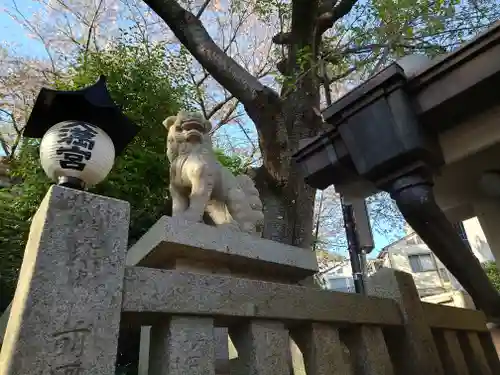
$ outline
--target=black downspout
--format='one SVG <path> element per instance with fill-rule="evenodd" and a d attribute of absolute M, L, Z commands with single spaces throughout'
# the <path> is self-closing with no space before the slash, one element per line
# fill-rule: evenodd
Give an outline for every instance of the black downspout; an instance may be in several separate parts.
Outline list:
<path fill-rule="evenodd" d="M 384 188 L 396 202 L 405 219 L 455 277 L 471 296 L 478 308 L 482 309 L 489 317 L 500 317 L 500 296 L 487 277 L 478 260 L 462 240 L 451 223 L 437 204 L 434 197 L 432 180 L 419 170 L 396 179 Z"/>

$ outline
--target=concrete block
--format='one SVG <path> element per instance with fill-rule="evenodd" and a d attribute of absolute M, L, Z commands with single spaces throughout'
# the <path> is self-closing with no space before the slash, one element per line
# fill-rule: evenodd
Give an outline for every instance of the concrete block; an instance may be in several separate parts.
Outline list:
<path fill-rule="evenodd" d="M 124 292 L 122 308 L 125 318 L 132 324 L 148 325 L 163 314 L 172 315 L 207 315 L 216 317 L 217 325 L 230 325 L 238 318 L 243 319 L 250 318 L 287 320 L 304 322 L 313 321 L 359 324 L 369 324 L 385 326 L 402 326 L 402 318 L 397 303 L 392 300 L 365 296 L 357 294 L 327 291 L 298 286 L 217 275 L 212 275 L 137 267 L 127 267 L 124 285 Z"/>

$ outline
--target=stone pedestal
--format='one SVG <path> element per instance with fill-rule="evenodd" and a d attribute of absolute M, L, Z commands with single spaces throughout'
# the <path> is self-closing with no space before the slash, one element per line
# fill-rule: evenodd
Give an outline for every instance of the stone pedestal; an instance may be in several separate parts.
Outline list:
<path fill-rule="evenodd" d="M 0 357 L 0 375 L 68 374 L 91 375 L 95 374 L 114 375 L 121 313 L 122 294 L 129 221 L 129 203 L 59 186 L 52 186 L 45 197 L 33 219 L 7 327 Z"/>
<path fill-rule="evenodd" d="M 203 273 L 229 274 L 239 277 L 291 284 L 301 283 L 311 278 L 317 271 L 317 263 L 315 253 L 309 250 L 289 246 L 227 229 L 218 228 L 199 223 L 191 223 L 179 219 L 163 216 L 127 253 L 127 265 L 166 269 L 188 270 L 192 272 Z M 216 327 L 214 333 L 216 340 L 215 354 L 217 374 L 229 374 L 229 359 L 235 359 L 237 354 L 225 328 Z M 142 327 L 139 375 L 157 375 L 149 370 L 149 359 L 158 356 L 150 351 L 150 327 Z"/>
<path fill-rule="evenodd" d="M 385 339 L 394 354 L 394 365 L 398 373 L 412 375 L 444 375 L 443 369 L 432 331 L 425 318 L 424 308 L 411 275 L 403 272 L 387 268 L 383 268 L 367 279 L 367 290 L 369 295 L 396 300 L 402 312 L 404 333 L 403 340 L 394 340 L 394 334 L 387 334 Z M 401 332 L 395 335 L 401 336 Z M 397 345 L 392 344 L 397 342 Z"/>

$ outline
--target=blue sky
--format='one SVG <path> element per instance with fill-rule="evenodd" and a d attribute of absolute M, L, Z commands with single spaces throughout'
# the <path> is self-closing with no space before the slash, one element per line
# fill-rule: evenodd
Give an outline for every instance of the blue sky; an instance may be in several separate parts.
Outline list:
<path fill-rule="evenodd" d="M 0 35 L 2 36 L 1 42 L 3 46 L 7 46 L 15 51 L 16 54 L 21 55 L 37 57 L 45 57 L 47 56 L 43 46 L 38 40 L 28 37 L 27 31 L 15 21 L 4 11 L 0 11 Z M 378 232 L 374 231 L 374 239 L 376 247 L 371 256 L 378 254 L 380 249 L 392 242 L 388 237 Z M 17 0 L 17 4 L 20 9 L 28 15 L 39 8 L 38 4 L 30 0 Z M 1 10 L 9 5 L 9 0 L 0 0 L 0 10 Z M 397 233 L 393 233 L 390 237 L 399 237 L 403 234 Z M 226 132 L 230 137 L 232 131 L 228 128 Z M 251 123 L 248 127 L 254 128 Z M 0 155 L 2 154 L 2 150 L 0 150 Z M 344 251 L 339 252 L 344 253 Z"/>
<path fill-rule="evenodd" d="M 43 45 L 36 40 L 29 38 L 26 30 L 15 21 L 11 17 L 7 12 L 3 11 L 3 8 L 7 8 L 10 4 L 10 0 L 0 0 L 0 32 L 2 45 L 10 45 L 14 47 L 17 54 L 31 56 L 44 57 L 46 54 Z M 30 0 L 19 0 L 15 2 L 22 11 L 33 12 L 37 10 L 40 6 L 39 4 Z"/>
<path fill-rule="evenodd" d="M 404 233 L 399 233 L 395 232 L 389 236 L 380 233 L 376 231 L 372 231 L 375 245 L 375 247 L 373 251 L 369 256 L 370 258 L 375 256 L 379 253 L 382 248 L 388 245 L 393 242 L 394 242 L 395 238 L 389 238 L 392 237 L 400 238 L 404 236 Z"/>

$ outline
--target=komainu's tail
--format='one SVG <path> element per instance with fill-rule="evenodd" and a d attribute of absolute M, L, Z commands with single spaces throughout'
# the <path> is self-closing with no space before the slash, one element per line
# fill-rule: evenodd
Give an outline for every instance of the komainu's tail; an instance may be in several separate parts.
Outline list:
<path fill-rule="evenodd" d="M 262 212 L 263 206 L 257 190 L 253 181 L 249 176 L 245 174 L 240 175 L 236 176 L 238 183 L 245 194 L 247 201 L 250 206 L 252 210 L 252 220 L 255 226 L 255 231 L 259 234 L 261 233 L 263 228 L 264 216 Z"/>

